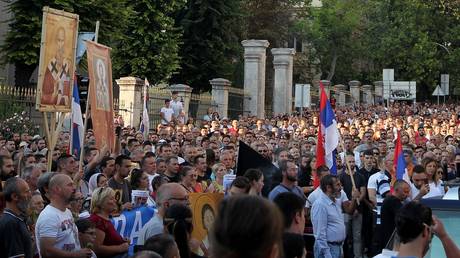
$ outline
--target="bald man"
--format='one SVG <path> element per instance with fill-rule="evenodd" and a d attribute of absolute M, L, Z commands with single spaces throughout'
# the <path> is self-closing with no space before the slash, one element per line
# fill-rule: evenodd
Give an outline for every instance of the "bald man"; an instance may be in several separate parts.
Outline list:
<path fill-rule="evenodd" d="M 78 229 L 74 223 L 71 211 L 67 207 L 72 199 L 76 190 L 73 181 L 68 175 L 62 174 L 57 174 L 51 178 L 48 188 L 48 192 L 50 203 L 40 214 L 37 221 L 35 229 L 35 233 L 38 250 L 41 257 L 91 257 L 92 252 L 89 248 L 81 249 L 78 239 Z"/>
<path fill-rule="evenodd" d="M 168 207 L 174 204 L 182 204 L 189 205 L 189 198 L 187 193 L 184 187 L 177 183 L 167 183 L 160 186 L 157 193 L 156 202 L 158 211 L 154 217 L 148 222 L 144 226 L 141 231 L 137 244 L 142 246 L 146 240 L 152 236 L 163 233 L 163 217 Z"/>

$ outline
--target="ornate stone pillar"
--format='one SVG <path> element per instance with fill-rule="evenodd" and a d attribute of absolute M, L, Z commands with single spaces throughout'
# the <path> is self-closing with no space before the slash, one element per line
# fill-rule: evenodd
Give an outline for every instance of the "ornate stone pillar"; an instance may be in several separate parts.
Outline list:
<path fill-rule="evenodd" d="M 244 91 L 249 94 L 249 98 L 245 98 L 244 103 L 244 114 L 263 118 L 265 114 L 265 77 L 266 55 L 266 48 L 270 45 L 267 40 L 245 40 L 241 42 L 244 48 L 244 57 L 245 61 L 244 68 Z"/>
<path fill-rule="evenodd" d="M 321 80 L 322 85 L 323 84 L 325 91 L 326 94 L 329 99 L 330 99 L 330 90 L 331 82 L 328 80 Z M 319 92 L 319 94 L 318 95 L 320 99 L 321 93 L 320 87 L 318 82 Z"/>
<path fill-rule="evenodd" d="M 360 102 L 360 88 L 361 82 L 356 80 L 354 80 L 349 82 L 350 90 L 352 101 L 353 104 L 359 104 Z"/>
<path fill-rule="evenodd" d="M 363 85 L 362 87 L 364 94 L 365 97 L 364 102 L 366 104 L 374 104 L 374 96 L 372 90 L 372 85 Z"/>
<path fill-rule="evenodd" d="M 183 84 L 173 84 L 175 85 L 171 85 L 170 88 L 171 92 L 173 91 L 177 91 L 178 93 L 178 98 L 182 100 L 183 102 L 184 113 L 186 117 L 186 119 L 188 118 L 190 101 L 191 99 L 191 95 L 192 89 L 190 86 Z"/>
<path fill-rule="evenodd" d="M 228 110 L 229 92 L 229 88 L 231 84 L 229 80 L 221 78 L 217 78 L 209 81 L 212 86 L 212 98 L 213 102 L 217 105 L 217 111 L 219 114 L 221 118 L 228 117 Z"/>
<path fill-rule="evenodd" d="M 293 57 L 295 53 L 295 50 L 291 48 L 275 48 L 271 50 L 274 58 L 273 62 L 275 71 L 274 78 L 273 105 L 273 110 L 274 114 L 286 113 L 290 114 L 292 111 L 292 91 Z"/>
<path fill-rule="evenodd" d="M 336 102 L 338 106 L 345 106 L 346 104 L 346 86 L 342 84 L 339 84 L 334 86 L 335 94 L 337 102 Z"/>
<path fill-rule="evenodd" d="M 119 93 L 119 113 L 122 117 L 126 126 L 129 125 L 137 129 L 139 128 L 143 105 L 142 96 L 142 91 L 144 84 L 144 80 L 136 77 L 122 77 L 115 82 L 119 85 L 120 92 Z"/>

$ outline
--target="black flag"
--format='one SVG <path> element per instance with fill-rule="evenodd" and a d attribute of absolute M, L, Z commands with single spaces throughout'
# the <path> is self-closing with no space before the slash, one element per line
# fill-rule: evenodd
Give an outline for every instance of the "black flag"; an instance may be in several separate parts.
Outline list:
<path fill-rule="evenodd" d="M 242 141 L 239 141 L 239 147 L 237 165 L 237 169 L 236 176 L 243 176 L 246 171 L 251 168 L 258 169 L 263 173 L 264 177 L 264 186 L 262 190 L 262 194 L 267 197 L 269 193 L 274 186 L 273 177 L 279 169 L 275 166 L 267 159 L 260 154 Z"/>

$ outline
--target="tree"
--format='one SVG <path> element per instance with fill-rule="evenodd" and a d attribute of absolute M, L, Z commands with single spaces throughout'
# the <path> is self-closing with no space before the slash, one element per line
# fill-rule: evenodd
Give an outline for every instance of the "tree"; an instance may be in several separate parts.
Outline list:
<path fill-rule="evenodd" d="M 130 1 L 129 6 L 135 12 L 130 23 L 128 28 L 125 32 L 126 39 L 121 43 L 118 51 L 117 51 L 119 58 L 124 61 L 116 69 L 122 74 L 127 74 L 139 77 L 146 77 L 154 84 L 167 81 L 171 77 L 172 73 L 178 69 L 180 58 L 178 54 L 181 35 L 182 35 L 181 29 L 175 26 L 174 16 L 182 7 L 185 3 L 185 0 L 141 0 L 137 1 Z"/>
<path fill-rule="evenodd" d="M 312 49 L 310 50 L 311 58 L 320 60 L 320 67 L 323 72 L 323 79 L 332 80 L 336 74 L 337 70 L 340 72 L 348 72 L 341 69 L 344 67 L 348 67 L 352 66 L 354 60 L 353 55 L 359 48 L 359 42 L 355 40 L 360 34 L 359 30 L 362 23 L 361 19 L 362 15 L 362 8 L 359 8 L 360 0 L 324 0 L 321 7 L 308 7 L 309 16 L 298 23 L 296 27 L 297 32 L 302 38 L 310 43 Z"/>
<path fill-rule="evenodd" d="M 123 36 L 121 31 L 126 23 L 129 16 L 129 8 L 125 7 L 126 0 L 114 0 L 110 1 L 98 0 L 81 0 L 77 1 L 65 0 L 46 1 L 32 0 L 0 0 L 8 3 L 8 11 L 13 12 L 13 19 L 9 21 L 10 29 L 6 36 L 5 42 L 1 47 L 2 57 L 2 61 L 14 64 L 16 68 L 15 73 L 15 84 L 19 86 L 28 86 L 30 77 L 38 65 L 40 48 L 42 19 L 42 8 L 46 6 L 79 14 L 80 23 L 79 28 L 80 31 L 94 31 L 95 24 L 96 20 L 100 20 L 101 24 L 100 33 L 100 42 L 109 46 L 121 40 Z"/>
<path fill-rule="evenodd" d="M 240 45 L 241 37 L 241 29 L 239 19 L 241 17 L 240 8 L 241 0 L 189 0 L 187 4 L 178 14 L 176 18 L 176 23 L 182 27 L 183 31 L 182 43 L 180 48 L 181 64 L 180 62 L 181 69 L 175 74 L 171 80 L 172 83 L 186 83 L 192 87 L 197 91 L 209 91 L 210 87 L 209 80 L 214 78 L 221 77 L 232 80 L 236 60 L 240 54 L 242 49 Z"/>
<path fill-rule="evenodd" d="M 318 60 L 325 79 L 331 79 L 336 83 L 345 83 L 350 80 L 357 79 L 365 83 L 371 83 L 377 80 L 382 80 L 382 68 L 394 68 L 396 80 L 417 80 L 418 96 L 423 99 L 428 97 L 439 81 L 440 74 L 444 72 L 450 73 L 451 84 L 459 80 L 457 74 L 460 70 L 460 64 L 456 61 L 460 56 L 460 39 L 459 35 L 460 29 L 458 10 L 459 5 L 452 0 L 437 0 L 433 1 L 413 0 L 324 0 L 321 8 L 309 8 L 309 19 L 302 20 L 297 27 L 297 31 L 303 38 L 311 43 L 312 58 Z"/>

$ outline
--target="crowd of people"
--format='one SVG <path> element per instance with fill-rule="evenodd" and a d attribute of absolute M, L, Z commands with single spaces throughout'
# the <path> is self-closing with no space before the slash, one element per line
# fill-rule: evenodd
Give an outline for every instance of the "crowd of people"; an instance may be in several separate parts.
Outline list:
<path fill-rule="evenodd" d="M 117 120 L 117 147 L 110 151 L 105 144 L 98 149 L 92 129 L 85 133 L 83 164 L 79 164 L 79 159 L 69 153 L 70 133 L 64 130 L 60 132 L 56 146 L 48 150 L 49 141 L 39 135 L 32 136 L 23 131 L 0 136 L 0 212 L 0 257 L 130 257 L 224 257 L 343 257 L 358 258 L 382 255 L 389 249 L 403 257 L 422 257 L 427 250 L 433 232 L 441 239 L 448 257 L 460 257 L 459 252 L 440 221 L 420 201 L 425 198 L 441 198 L 449 189 L 447 182 L 458 177 L 460 170 L 460 106 L 424 104 L 410 105 L 398 101 L 389 107 L 378 105 L 354 105 L 335 108 L 337 124 L 343 142 L 337 150 L 337 174 L 326 166 L 316 166 L 316 148 L 319 123 L 317 109 L 305 109 L 302 114 L 296 113 L 263 118 L 244 116 L 231 120 L 210 110 L 202 119 L 186 119 L 175 94 L 172 100 L 166 100 L 161 112 L 162 122 L 145 134 Z M 145 204 L 155 207 L 156 212 L 140 231 L 133 253 L 130 249 L 132 240 L 119 235 L 110 218 L 136 206 L 132 196 L 133 190 L 148 191 L 149 201 Z M 193 224 L 189 193 L 220 193 L 225 195 L 213 222 L 209 220 L 209 243 L 204 243 L 192 238 Z M 268 182 L 265 171 L 256 168 L 243 171 L 238 170 L 239 145 L 242 141 L 276 167 L 276 174 Z M 396 178 L 394 155 L 397 131 L 399 131 L 406 167 L 403 180 Z M 235 175 L 228 186 L 224 182 L 227 175 Z"/>

